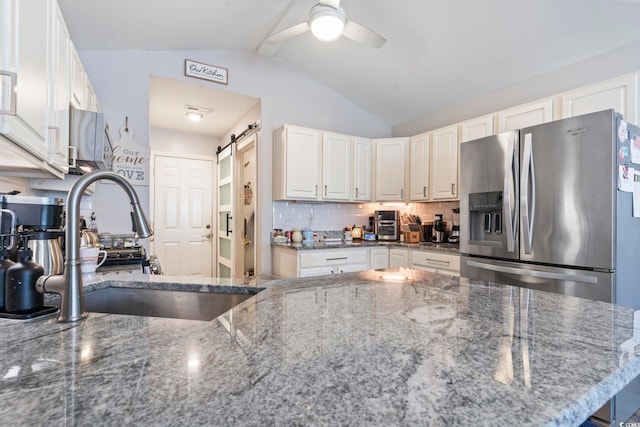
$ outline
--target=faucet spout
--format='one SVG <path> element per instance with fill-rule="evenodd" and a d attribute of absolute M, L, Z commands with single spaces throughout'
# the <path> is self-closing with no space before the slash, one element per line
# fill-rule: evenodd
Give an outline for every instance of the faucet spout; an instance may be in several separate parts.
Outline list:
<path fill-rule="evenodd" d="M 138 196 L 134 188 L 122 175 L 109 171 L 96 171 L 87 174 L 78 179 L 68 193 L 65 226 L 65 268 L 62 276 L 43 276 L 37 282 L 36 287 L 40 292 L 59 293 L 61 297 L 61 302 L 58 322 L 72 322 L 80 320 L 86 317 L 84 309 L 84 296 L 80 263 L 80 238 L 79 234 L 80 222 L 80 201 L 84 192 L 90 184 L 98 180 L 104 179 L 113 181 L 121 187 L 128 195 L 131 205 L 133 228 L 137 236 L 142 238 L 151 236 L 153 232 L 145 215 L 140 205 Z"/>

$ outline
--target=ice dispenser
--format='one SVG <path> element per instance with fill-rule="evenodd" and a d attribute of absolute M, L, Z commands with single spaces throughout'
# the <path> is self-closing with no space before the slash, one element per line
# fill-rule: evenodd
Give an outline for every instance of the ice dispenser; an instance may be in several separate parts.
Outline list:
<path fill-rule="evenodd" d="M 470 236 L 470 241 L 484 241 L 488 242 L 495 241 L 496 245 L 501 244 L 502 240 L 503 222 L 502 216 L 503 194 L 500 190 L 492 192 L 474 193 L 469 194 L 469 206 Z"/>

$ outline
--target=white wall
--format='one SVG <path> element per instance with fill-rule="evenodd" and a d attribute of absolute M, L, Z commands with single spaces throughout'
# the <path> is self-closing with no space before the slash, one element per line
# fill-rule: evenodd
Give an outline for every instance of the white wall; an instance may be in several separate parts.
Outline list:
<path fill-rule="evenodd" d="M 393 126 L 393 136 L 410 136 L 495 112 L 527 103 L 547 97 L 551 97 L 566 91 L 593 84 L 640 70 L 640 41 L 627 45 L 553 71 L 549 73 L 537 76 L 506 88 L 455 104 L 444 110 L 427 112 L 405 123 Z M 474 69 L 469 69 L 469 78 L 473 77 Z"/>
<path fill-rule="evenodd" d="M 191 133 L 180 132 L 161 128 L 152 128 L 151 131 L 150 145 L 152 150 L 168 153 L 179 154 L 190 154 L 210 156 L 215 156 L 217 148 L 223 141 L 219 138 L 215 138 L 208 136 Z"/>
<path fill-rule="evenodd" d="M 194 80 L 184 76 L 184 62 L 185 58 L 229 68 L 229 84 L 223 90 L 260 98 L 262 130 L 258 147 L 259 166 L 258 189 L 260 209 L 259 226 L 262 231 L 259 241 L 261 256 L 257 270 L 265 273 L 270 272 L 270 251 L 269 234 L 272 222 L 272 182 L 271 177 L 272 131 L 284 123 L 289 123 L 367 137 L 385 137 L 391 135 L 391 128 L 338 94 L 302 73 L 275 59 L 262 57 L 252 52 L 240 51 L 81 51 L 79 54 L 101 105 L 111 125 L 115 128 L 124 124 L 125 117 L 129 116 L 129 126 L 135 130 L 136 142 L 149 145 L 149 79 L 151 75 L 191 82 Z M 113 217 L 113 224 L 106 224 L 116 233 L 128 231 L 128 206 L 120 189 L 108 184 L 102 184 L 97 188 L 93 200 L 98 218 L 106 216 L 100 212 L 109 212 L 109 222 Z M 149 210 L 149 188 L 138 186 L 137 190 L 147 213 Z M 125 206 L 126 212 L 122 214 L 117 206 Z M 210 83 L 220 90 L 220 85 Z"/>

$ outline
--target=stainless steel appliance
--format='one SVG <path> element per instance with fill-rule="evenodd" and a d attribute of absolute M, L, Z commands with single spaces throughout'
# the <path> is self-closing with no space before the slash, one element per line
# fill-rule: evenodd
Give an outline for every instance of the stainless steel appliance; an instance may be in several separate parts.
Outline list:
<path fill-rule="evenodd" d="M 612 109 L 504 133 L 468 142 L 461 145 L 461 225 L 461 276 L 617 303 L 640 308 L 640 266 L 637 253 L 637 243 L 640 238 L 640 219 L 632 217 L 632 193 L 618 190 L 618 174 L 630 160 L 630 140 L 640 135 L 640 129 L 624 122 Z M 616 404 L 616 421 L 624 421 L 635 411 Z M 635 396 L 635 402 L 640 404 L 640 396 Z"/>
<path fill-rule="evenodd" d="M 76 174 L 83 174 L 95 170 L 110 170 L 112 166 L 113 156 L 113 145 L 109 127 L 104 114 L 91 111 L 82 110 L 70 107 L 70 148 L 72 157 L 69 172 Z"/>
<path fill-rule="evenodd" d="M 443 219 L 443 214 L 436 214 L 433 226 L 433 231 L 432 242 L 438 243 L 442 243 L 446 241 L 446 223 Z"/>
<path fill-rule="evenodd" d="M 459 208 L 452 208 L 452 222 L 451 231 L 448 238 L 448 243 L 459 243 L 460 232 L 459 221 L 459 212 L 460 212 Z"/>
<path fill-rule="evenodd" d="M 63 215 L 64 204 L 62 199 L 57 198 L 11 195 L 1 196 L 2 209 L 10 211 L 15 215 L 15 225 L 21 238 L 28 239 L 27 246 L 32 252 L 32 260 L 44 267 L 44 274 L 60 274 L 63 270 L 63 256 L 61 247 Z M 8 221 L 0 221 L 0 228 L 1 234 L 9 234 L 13 232 L 8 227 Z M 17 260 L 17 245 L 12 244 L 10 250 L 12 260 Z"/>
<path fill-rule="evenodd" d="M 374 215 L 375 219 L 375 233 L 377 236 L 378 240 L 388 240 L 395 241 L 399 240 L 400 236 L 399 211 L 393 210 L 377 210 Z"/>

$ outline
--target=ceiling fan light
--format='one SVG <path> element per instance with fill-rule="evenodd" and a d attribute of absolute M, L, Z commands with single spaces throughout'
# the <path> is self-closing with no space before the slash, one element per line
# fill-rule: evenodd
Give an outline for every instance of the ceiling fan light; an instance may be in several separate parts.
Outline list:
<path fill-rule="evenodd" d="M 341 36 L 344 29 L 345 21 L 344 11 L 340 8 L 336 9 L 320 4 L 313 8 L 310 14 L 309 23 L 311 31 L 317 39 L 327 42 L 335 41 Z"/>

